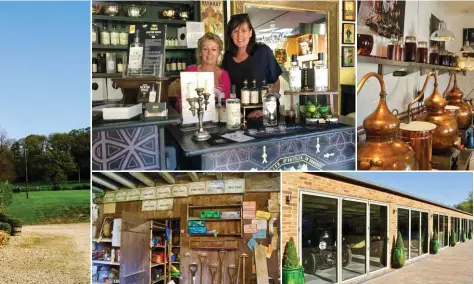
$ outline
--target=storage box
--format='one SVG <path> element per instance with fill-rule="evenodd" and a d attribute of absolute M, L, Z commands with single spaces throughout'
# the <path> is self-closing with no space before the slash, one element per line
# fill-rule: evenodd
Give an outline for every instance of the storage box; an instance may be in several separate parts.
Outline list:
<path fill-rule="evenodd" d="M 220 212 L 218 211 L 204 211 L 200 212 L 200 215 L 201 219 L 210 218 L 220 218 Z"/>
<path fill-rule="evenodd" d="M 205 227 L 188 227 L 188 233 L 191 234 L 207 234 L 207 228 Z"/>
<path fill-rule="evenodd" d="M 240 218 L 240 211 L 232 211 L 228 212 L 222 212 L 221 214 L 221 218 Z"/>
<path fill-rule="evenodd" d="M 188 223 L 188 227 L 204 227 L 206 226 L 205 221 L 189 220 Z"/>

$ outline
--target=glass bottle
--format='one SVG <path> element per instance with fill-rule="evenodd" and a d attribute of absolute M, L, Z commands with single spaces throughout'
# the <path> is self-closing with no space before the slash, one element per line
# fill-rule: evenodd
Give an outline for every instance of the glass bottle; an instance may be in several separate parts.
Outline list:
<path fill-rule="evenodd" d="M 420 63 L 428 63 L 428 51 L 427 42 L 425 41 L 420 41 L 418 42 L 417 55 L 417 62 Z"/>
<path fill-rule="evenodd" d="M 248 81 L 245 79 L 243 83 L 243 88 L 241 90 L 241 104 L 245 106 L 249 105 L 250 101 L 250 91 L 247 86 L 248 85 Z"/>
<path fill-rule="evenodd" d="M 171 67 L 170 59 L 168 57 L 166 60 L 165 67 L 165 71 L 168 72 L 170 71 Z"/>
<path fill-rule="evenodd" d="M 104 45 L 110 45 L 110 34 L 108 30 L 107 24 L 108 23 L 104 21 L 103 23 L 103 27 L 100 36 L 101 34 L 101 44 Z"/>
<path fill-rule="evenodd" d="M 126 30 L 126 26 L 125 23 L 122 27 L 121 31 L 119 35 L 119 44 L 121 45 L 128 46 L 128 34 Z"/>
<path fill-rule="evenodd" d="M 253 79 L 252 83 L 253 85 L 251 89 L 250 90 L 250 104 L 255 105 L 257 105 L 259 102 L 259 96 L 256 81 L 256 79 Z"/>
<path fill-rule="evenodd" d="M 295 92 L 299 92 L 301 88 L 301 72 L 298 65 L 297 56 L 298 55 L 294 54 L 292 56 L 291 66 L 289 69 L 289 75 L 290 79 L 289 86 L 291 91 Z"/>
<path fill-rule="evenodd" d="M 122 58 L 119 57 L 117 60 L 117 71 L 118 73 L 122 73 L 123 71 L 123 63 Z"/>
<path fill-rule="evenodd" d="M 111 45 L 119 45 L 120 43 L 119 37 L 119 33 L 117 29 L 116 30 L 116 25 L 115 22 L 112 26 L 112 29 L 110 33 L 110 39 Z"/>
<path fill-rule="evenodd" d="M 130 45 L 129 60 L 129 67 L 128 65 L 129 74 L 134 75 L 140 75 L 142 71 L 143 51 L 143 45 L 140 41 L 139 34 L 139 29 L 136 29 L 134 42 Z"/>
<path fill-rule="evenodd" d="M 435 65 L 439 65 L 439 54 L 438 49 L 436 45 L 435 45 L 431 47 L 429 58 L 429 63 Z"/>
<path fill-rule="evenodd" d="M 186 70 L 187 67 L 186 64 L 185 60 L 183 58 L 182 65 L 182 69 L 183 71 Z"/>
<path fill-rule="evenodd" d="M 94 58 L 93 56 L 92 61 L 92 73 L 97 73 L 97 58 Z"/>
<path fill-rule="evenodd" d="M 270 92 L 271 93 L 268 93 L 264 99 L 263 104 L 263 113 L 264 111 L 263 120 L 263 125 L 266 126 L 275 126 L 278 124 L 277 105 L 277 101 L 278 101 L 277 97 Z"/>
<path fill-rule="evenodd" d="M 107 71 L 107 73 L 116 73 L 116 60 L 115 53 L 106 53 Z"/>
<path fill-rule="evenodd" d="M 149 102 L 151 103 L 155 103 L 157 98 L 156 95 L 155 83 L 152 83 L 152 85 L 151 89 L 149 93 Z"/>
<path fill-rule="evenodd" d="M 261 92 L 260 104 L 261 103 L 263 104 L 264 97 L 268 94 L 268 88 L 266 84 L 266 80 L 262 80 L 262 87 L 260 92 Z"/>
<path fill-rule="evenodd" d="M 412 36 L 407 36 L 405 39 L 405 62 L 416 62 L 416 56 L 417 50 L 416 37 Z"/>
<path fill-rule="evenodd" d="M 226 101 L 223 93 L 220 93 L 219 96 L 220 97 L 219 102 L 220 102 L 219 109 L 219 123 L 225 125 L 227 121 L 226 105 Z"/>
<path fill-rule="evenodd" d="M 240 129 L 241 125 L 241 114 L 240 110 L 241 108 L 241 104 L 240 100 L 236 97 L 236 89 L 235 85 L 231 85 L 231 98 L 227 100 L 226 101 L 226 110 L 227 116 L 226 123 L 226 127 L 231 130 L 236 130 Z"/>
<path fill-rule="evenodd" d="M 97 73 L 103 73 L 102 62 L 102 56 L 100 52 L 99 54 L 98 52 L 96 61 L 97 65 Z"/>
<path fill-rule="evenodd" d="M 172 58 L 171 61 L 171 71 L 177 71 L 177 65 L 176 60 L 178 59 Z"/>
<path fill-rule="evenodd" d="M 395 52 L 396 47 L 398 44 L 398 39 L 396 35 L 394 34 L 393 33 L 387 47 L 387 59 L 392 60 L 396 60 L 396 50 Z"/>
<path fill-rule="evenodd" d="M 97 26 L 96 24 L 92 24 L 92 28 L 91 35 L 92 44 L 98 44 L 97 33 Z"/>

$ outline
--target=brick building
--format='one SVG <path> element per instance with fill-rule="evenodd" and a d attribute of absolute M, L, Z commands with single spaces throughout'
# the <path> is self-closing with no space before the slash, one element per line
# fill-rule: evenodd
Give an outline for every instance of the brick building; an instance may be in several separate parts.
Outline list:
<path fill-rule="evenodd" d="M 464 232 L 467 237 L 472 229 L 472 214 L 386 187 L 357 179 L 330 173 L 282 173 L 282 236 L 283 248 L 292 236 L 295 240 L 301 262 L 305 269 L 306 283 L 350 283 L 359 282 L 386 272 L 391 266 L 391 251 L 400 230 L 404 243 L 407 263 L 429 255 L 431 241 L 434 231 L 438 232 L 439 249 L 450 249 L 448 240 L 452 229 L 456 234 L 456 241 L 462 243 Z"/>

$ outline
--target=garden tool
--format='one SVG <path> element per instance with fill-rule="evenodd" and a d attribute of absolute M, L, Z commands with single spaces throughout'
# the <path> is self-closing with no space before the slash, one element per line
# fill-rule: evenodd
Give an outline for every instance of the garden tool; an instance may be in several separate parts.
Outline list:
<path fill-rule="evenodd" d="M 212 283 L 210 284 L 215 284 L 215 277 L 217 273 L 218 265 L 215 263 L 214 263 L 210 265 L 209 268 L 212 280 Z"/>
<path fill-rule="evenodd" d="M 240 274 L 241 260 L 241 258 L 242 257 L 238 256 L 237 255 L 238 261 L 237 273 L 236 284 L 240 283 L 240 276 L 239 278 Z"/>
<path fill-rule="evenodd" d="M 200 272 L 200 284 L 204 283 L 203 282 L 203 270 L 204 268 L 203 264 L 207 258 L 207 253 L 200 253 L 199 256 L 200 263 L 201 267 Z"/>
<path fill-rule="evenodd" d="M 247 254 L 243 253 L 241 256 L 243 263 L 243 281 L 245 284 L 245 278 L 246 280 L 245 275 L 245 260 L 248 256 Z"/>
<path fill-rule="evenodd" d="M 219 276 L 220 282 L 222 284 L 223 282 L 225 273 L 225 269 L 223 274 L 222 271 L 224 267 L 224 263 L 226 259 L 227 255 L 227 251 L 223 250 L 221 250 L 218 252 L 219 262 L 219 270 L 220 278 Z"/>
<path fill-rule="evenodd" d="M 230 284 L 235 284 L 236 268 L 235 264 L 230 264 L 228 267 L 228 272 L 230 279 Z"/>
<path fill-rule="evenodd" d="M 189 264 L 189 270 L 191 271 L 192 277 L 192 284 L 195 284 L 195 274 L 198 268 L 198 265 L 195 263 L 191 263 L 193 264 Z"/>

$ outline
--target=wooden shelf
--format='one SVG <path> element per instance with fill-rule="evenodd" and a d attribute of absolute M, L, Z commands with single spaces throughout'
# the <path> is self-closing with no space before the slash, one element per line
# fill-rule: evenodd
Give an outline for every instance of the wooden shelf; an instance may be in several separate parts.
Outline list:
<path fill-rule="evenodd" d="M 92 78 L 120 78 L 122 77 L 122 73 L 92 73 Z"/>
<path fill-rule="evenodd" d="M 337 91 L 314 91 L 300 92 L 288 91 L 284 91 L 284 95 L 337 95 L 340 93 Z"/>
<path fill-rule="evenodd" d="M 106 45 L 96 44 L 92 44 L 92 49 L 101 50 L 124 50 L 124 51 L 128 50 L 128 46 L 118 45 Z"/>
<path fill-rule="evenodd" d="M 111 243 L 112 241 L 112 239 L 107 238 L 103 238 L 102 240 L 101 238 L 99 242 L 99 239 L 95 239 L 91 240 L 94 242 L 103 243 Z"/>
<path fill-rule="evenodd" d="M 187 206 L 191 209 L 199 209 L 216 208 L 238 208 L 242 207 L 242 204 L 230 204 L 226 205 L 215 205 L 197 206 Z"/>
<path fill-rule="evenodd" d="M 92 15 L 92 20 L 95 21 L 117 21 L 131 23 L 144 23 L 142 22 L 151 23 L 167 24 L 172 25 L 186 25 L 186 21 L 182 20 L 173 20 L 165 19 L 153 18 L 143 17 L 137 18 L 122 16 L 117 16 L 97 15 Z"/>
<path fill-rule="evenodd" d="M 357 58 L 357 62 L 360 63 L 367 63 L 384 65 L 404 68 L 408 68 L 413 67 L 411 68 L 433 69 L 440 70 L 457 71 L 461 71 L 461 69 L 456 67 L 450 67 L 423 63 L 411 62 L 398 61 L 375 57 L 358 55 Z"/>
<path fill-rule="evenodd" d="M 97 260 L 92 260 L 92 263 L 100 264 L 109 265 L 113 265 L 118 266 L 121 264 L 118 262 L 103 261 Z"/>
<path fill-rule="evenodd" d="M 191 48 L 184 46 L 165 46 L 165 50 L 196 50 L 196 48 Z"/>
<path fill-rule="evenodd" d="M 241 218 L 218 218 L 212 219 L 214 218 L 210 218 L 206 219 L 190 219 L 187 221 L 209 221 L 213 222 L 212 221 L 216 222 L 223 221 L 240 221 L 243 219 Z"/>
<path fill-rule="evenodd" d="M 165 265 L 165 263 L 152 263 L 150 267 L 152 268 L 155 267 Z"/>
<path fill-rule="evenodd" d="M 217 237 L 228 237 L 226 236 L 232 237 L 236 236 L 237 237 L 241 237 L 241 235 L 240 233 L 236 233 L 234 234 L 217 234 Z M 189 234 L 190 237 L 200 237 L 205 236 L 210 237 L 214 237 L 214 234 Z"/>
<path fill-rule="evenodd" d="M 163 249 L 167 247 L 165 246 L 153 246 L 155 247 L 151 247 L 151 249 L 159 248 L 163 248 Z"/>
<path fill-rule="evenodd" d="M 157 283 L 161 281 L 164 281 L 165 279 L 166 278 L 162 277 L 156 280 L 152 281 L 152 283 Z"/>

